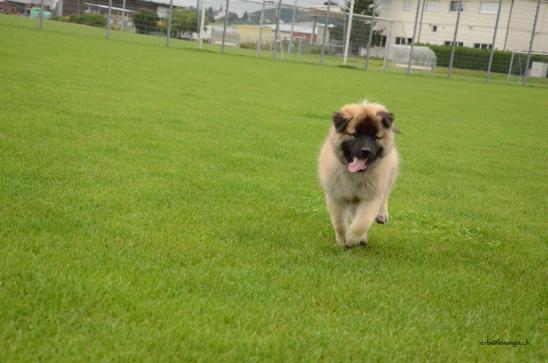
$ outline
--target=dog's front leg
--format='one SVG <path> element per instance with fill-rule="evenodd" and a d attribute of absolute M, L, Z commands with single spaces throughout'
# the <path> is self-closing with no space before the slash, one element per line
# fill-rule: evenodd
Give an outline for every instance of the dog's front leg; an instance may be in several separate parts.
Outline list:
<path fill-rule="evenodd" d="M 352 247 L 361 243 L 364 244 L 367 242 L 367 232 L 377 216 L 383 202 L 383 198 L 376 198 L 369 201 L 362 201 L 357 207 L 354 219 L 346 231 L 345 240 L 345 245 L 348 247 Z"/>
<path fill-rule="evenodd" d="M 381 205 L 381 207 L 376 218 L 376 222 L 380 224 L 384 224 L 388 222 L 389 217 L 388 208 L 388 195 L 387 195 Z"/>
<path fill-rule="evenodd" d="M 336 236 L 336 241 L 338 245 L 344 246 L 345 242 L 346 224 L 346 206 L 339 202 L 333 199 L 326 194 L 326 201 L 327 207 L 330 213 L 331 220 Z"/>

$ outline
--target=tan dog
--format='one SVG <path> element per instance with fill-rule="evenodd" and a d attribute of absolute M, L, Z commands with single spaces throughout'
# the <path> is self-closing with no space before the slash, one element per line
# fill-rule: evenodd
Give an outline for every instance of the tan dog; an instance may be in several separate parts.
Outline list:
<path fill-rule="evenodd" d="M 367 244 L 367 232 L 374 221 L 383 224 L 388 221 L 388 197 L 396 178 L 399 162 L 399 157 L 394 144 L 394 134 L 397 130 L 394 124 L 394 117 L 383 105 L 365 102 L 346 105 L 333 115 L 333 125 L 322 148 L 319 159 L 319 177 L 325 193 L 327 207 L 330 213 L 337 243 L 342 246 L 350 247 Z"/>

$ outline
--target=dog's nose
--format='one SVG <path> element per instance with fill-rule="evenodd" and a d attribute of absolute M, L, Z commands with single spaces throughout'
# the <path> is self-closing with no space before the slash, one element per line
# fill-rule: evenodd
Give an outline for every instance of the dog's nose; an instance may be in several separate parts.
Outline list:
<path fill-rule="evenodd" d="M 366 147 L 360 149 L 360 158 L 368 158 L 371 153 L 371 149 Z"/>

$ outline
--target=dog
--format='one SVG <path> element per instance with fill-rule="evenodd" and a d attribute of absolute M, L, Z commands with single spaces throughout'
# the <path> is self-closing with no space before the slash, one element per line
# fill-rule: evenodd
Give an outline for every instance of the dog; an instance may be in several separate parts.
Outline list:
<path fill-rule="evenodd" d="M 319 155 L 319 178 L 325 194 L 326 203 L 335 233 L 337 244 L 348 248 L 367 244 L 367 234 L 374 221 L 384 225 L 388 220 L 388 198 L 396 179 L 399 165 L 399 156 L 395 146 L 395 135 L 398 131 L 395 125 L 394 114 L 388 111 L 382 104 L 364 102 L 359 104 L 347 104 L 333 114 L 333 123 Z"/>

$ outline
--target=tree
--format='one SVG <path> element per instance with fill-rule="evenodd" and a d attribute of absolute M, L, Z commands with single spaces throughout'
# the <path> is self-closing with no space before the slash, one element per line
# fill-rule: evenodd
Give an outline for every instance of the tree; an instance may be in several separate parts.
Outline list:
<path fill-rule="evenodd" d="M 172 22 L 172 35 L 179 37 L 184 37 L 188 36 L 197 31 L 197 19 L 195 10 L 183 9 L 176 9 L 173 11 Z"/>
<path fill-rule="evenodd" d="M 208 20 L 206 21 L 212 23 L 215 22 L 215 13 L 213 8 L 211 7 L 210 7 L 206 9 L 205 14 L 205 18 Z"/>
<path fill-rule="evenodd" d="M 240 20 L 238 16 L 237 13 L 234 13 L 229 11 L 228 16 L 228 24 L 237 24 L 241 21 Z M 224 17 L 220 18 L 222 19 L 218 19 L 222 22 L 224 22 Z"/>
<path fill-rule="evenodd" d="M 353 13 L 355 14 L 368 15 L 372 15 L 373 10 L 373 6 L 374 0 L 355 0 Z M 348 12 L 350 8 L 350 1 L 347 0 L 345 4 L 346 10 Z"/>
<path fill-rule="evenodd" d="M 197 18 L 196 9 L 192 7 L 187 8 L 174 8 L 172 18 L 171 37 L 178 38 L 190 38 L 194 32 L 197 32 Z M 159 27 L 162 33 L 167 33 L 168 23 L 168 19 L 166 18 L 159 23 Z M 206 18 L 204 20 L 203 28 L 204 30 L 210 20 Z"/>
<path fill-rule="evenodd" d="M 181 8 L 176 8 L 173 12 L 172 19 L 172 23 L 171 36 L 179 38 L 191 37 L 192 33 L 198 31 L 197 24 L 197 19 L 196 12 L 194 8 L 185 9 Z M 203 27 L 205 27 L 208 23 L 208 19 L 205 17 Z M 166 22 L 163 22 L 165 28 L 167 28 Z M 164 33 L 167 29 L 163 29 Z"/>
<path fill-rule="evenodd" d="M 242 24 L 246 24 L 249 23 L 249 16 L 247 11 L 246 10 L 242 16 L 241 20 Z"/>
<path fill-rule="evenodd" d="M 370 24 L 369 20 L 354 17 L 353 19 L 350 37 L 350 44 L 351 52 L 353 53 L 358 52 L 360 47 L 367 47 L 368 36 L 370 28 Z M 356 0 L 354 6 L 353 14 L 366 15 L 372 15 L 373 11 L 373 4 L 374 0 Z M 344 38 L 344 31 L 345 29 L 342 24 L 336 24 L 330 33 L 331 38 L 335 40 L 342 41 Z M 372 44 L 378 44 L 382 31 L 373 31 L 373 37 Z M 350 0 L 345 3 L 346 12 L 349 12 L 350 6 Z M 379 14 L 376 11 L 376 16 Z"/>
<path fill-rule="evenodd" d="M 157 25 L 159 18 L 157 14 L 153 11 L 149 9 L 143 8 L 137 11 L 133 17 L 133 21 L 135 25 L 137 33 L 147 34 L 153 31 L 157 30 Z"/>

